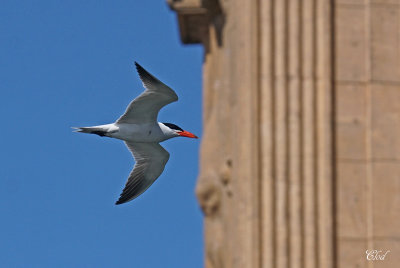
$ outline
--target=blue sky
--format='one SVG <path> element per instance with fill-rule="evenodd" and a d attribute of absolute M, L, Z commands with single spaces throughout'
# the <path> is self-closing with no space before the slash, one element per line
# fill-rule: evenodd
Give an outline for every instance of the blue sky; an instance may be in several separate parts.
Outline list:
<path fill-rule="evenodd" d="M 164 108 L 159 115 L 159 121 L 173 123 L 201 137 L 201 67 L 204 54 L 200 45 L 184 46 L 180 42 L 176 17 L 164 0 L 130 1 L 34 1 L 2 0 L 0 12 L 0 111 L 1 117 L 0 164 L 0 262 L 2 267 L 203 267 L 202 216 L 194 194 L 194 190 L 198 173 L 198 152 L 200 140 L 177 138 L 161 143 L 172 154 L 164 172 L 152 187 L 137 199 L 124 205 L 114 206 L 134 162 L 129 152 L 121 141 L 90 135 L 73 133 L 69 127 L 103 124 L 115 121 L 124 111 L 129 102 L 143 90 L 133 64 L 135 60 L 175 90 L 181 100 Z"/>

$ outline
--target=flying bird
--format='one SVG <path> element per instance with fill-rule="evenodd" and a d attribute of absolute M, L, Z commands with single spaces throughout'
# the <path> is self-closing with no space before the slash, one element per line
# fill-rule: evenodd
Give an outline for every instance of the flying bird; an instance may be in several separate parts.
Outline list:
<path fill-rule="evenodd" d="M 198 138 L 198 137 L 174 124 L 170 123 L 162 123 L 157 121 L 157 117 L 160 109 L 170 103 L 177 101 L 178 97 L 174 91 L 151 74 L 136 62 L 135 63 L 136 68 L 145 90 L 128 105 L 124 114 L 114 123 L 88 127 L 78 127 L 74 128 L 76 132 L 86 133 L 123 140 L 135 159 L 135 164 L 131 172 L 124 188 L 116 204 L 121 204 L 133 200 L 149 188 L 162 173 L 170 155 L 159 143 L 166 140 L 176 137 Z"/>

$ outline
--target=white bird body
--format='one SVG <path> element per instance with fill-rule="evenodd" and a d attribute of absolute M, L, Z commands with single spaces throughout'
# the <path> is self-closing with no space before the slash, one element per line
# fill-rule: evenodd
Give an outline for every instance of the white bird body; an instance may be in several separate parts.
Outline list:
<path fill-rule="evenodd" d="M 119 139 L 128 142 L 156 142 L 158 143 L 174 137 L 180 136 L 174 131 L 167 127 L 163 123 L 158 122 L 154 123 L 133 124 L 125 123 L 115 123 L 96 126 L 84 128 L 87 129 L 97 130 L 100 131 L 105 131 L 104 136 Z"/>
<path fill-rule="evenodd" d="M 170 103 L 178 100 L 176 93 L 170 88 L 149 73 L 142 67 L 139 64 L 135 63 L 137 70 L 146 90 L 131 102 L 122 116 L 114 123 L 88 127 L 82 127 L 76 128 L 77 132 L 87 133 L 119 139 L 124 141 L 135 159 L 136 163 L 130 174 L 127 182 L 119 199 L 115 204 L 121 204 L 132 200 L 147 190 L 162 173 L 169 158 L 169 153 L 158 143 L 168 139 L 181 136 L 192 138 L 197 138 L 195 135 L 182 129 L 174 124 L 157 122 L 157 116 L 160 109 L 164 106 Z"/>

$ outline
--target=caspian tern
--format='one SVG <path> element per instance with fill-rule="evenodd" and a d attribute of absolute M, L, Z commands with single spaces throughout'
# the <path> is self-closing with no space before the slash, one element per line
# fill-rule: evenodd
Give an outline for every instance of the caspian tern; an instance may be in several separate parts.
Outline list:
<path fill-rule="evenodd" d="M 88 133 L 123 140 L 128 148 L 131 152 L 136 162 L 133 169 L 130 174 L 125 186 L 116 204 L 121 204 L 133 200 L 149 188 L 162 173 L 169 158 L 169 153 L 159 143 L 168 139 L 176 137 L 181 137 L 198 138 L 193 134 L 184 130 L 174 124 L 157 122 L 157 117 L 160 109 L 170 103 L 177 101 L 178 97 L 172 89 L 157 79 L 135 61 L 136 68 L 145 90 L 129 104 L 125 112 L 115 123 L 88 127 L 80 127 L 74 128 L 76 132 Z"/>

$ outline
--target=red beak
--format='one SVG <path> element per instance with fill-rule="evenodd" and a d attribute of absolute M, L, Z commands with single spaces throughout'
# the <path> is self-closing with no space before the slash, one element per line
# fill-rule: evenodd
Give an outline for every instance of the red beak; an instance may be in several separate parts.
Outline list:
<path fill-rule="evenodd" d="M 198 137 L 195 135 L 187 131 L 182 131 L 177 133 L 179 134 L 179 135 L 184 137 L 195 138 L 197 139 Z"/>

